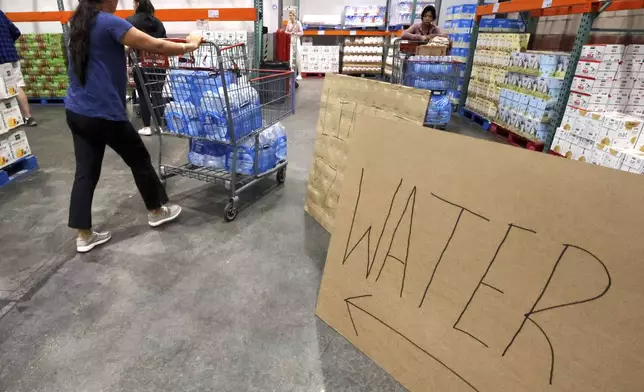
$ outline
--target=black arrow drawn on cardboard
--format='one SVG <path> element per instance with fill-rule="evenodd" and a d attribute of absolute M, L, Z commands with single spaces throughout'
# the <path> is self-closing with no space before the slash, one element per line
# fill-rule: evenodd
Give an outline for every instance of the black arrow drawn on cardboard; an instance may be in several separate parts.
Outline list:
<path fill-rule="evenodd" d="M 473 390 L 477 392 L 481 392 L 453 369 L 438 358 L 430 353 L 407 337 L 405 335 L 376 316 L 353 302 L 357 299 L 372 297 L 372 295 L 361 295 L 344 299 L 353 328 L 357 336 L 359 336 L 357 328 L 355 324 L 351 308 L 357 309 L 371 317 L 404 339 L 416 348 L 421 351 L 443 367 L 449 371 L 465 383 Z"/>

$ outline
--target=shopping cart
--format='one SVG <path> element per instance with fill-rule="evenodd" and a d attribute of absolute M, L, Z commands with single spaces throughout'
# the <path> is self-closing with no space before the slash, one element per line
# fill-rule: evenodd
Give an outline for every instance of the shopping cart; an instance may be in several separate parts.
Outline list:
<path fill-rule="evenodd" d="M 423 43 L 400 40 L 394 43 L 394 55 L 393 62 L 392 83 L 405 85 L 411 87 L 430 90 L 432 91 L 426 114 L 425 125 L 436 129 L 445 129 L 451 117 L 452 108 L 447 91 L 456 91 L 458 87 L 458 81 L 462 67 L 462 63 L 454 61 L 448 56 L 415 56 L 416 47 Z"/>
<path fill-rule="evenodd" d="M 144 81 L 143 86 L 144 98 L 153 112 L 152 123 L 160 144 L 158 160 L 159 174 L 163 182 L 174 176 L 181 176 L 212 183 L 223 184 L 228 191 L 229 200 L 225 207 L 224 216 L 228 222 L 237 218 L 240 193 L 248 189 L 270 175 L 275 174 L 279 185 L 285 181 L 287 163 L 286 154 L 286 133 L 276 123 L 295 112 L 295 96 L 293 72 L 249 69 L 246 44 L 219 47 L 211 43 L 203 43 L 197 51 L 189 55 L 171 57 L 136 51 L 130 53 L 136 74 Z M 166 136 L 189 138 L 188 162 L 181 165 L 164 162 L 163 141 Z"/>

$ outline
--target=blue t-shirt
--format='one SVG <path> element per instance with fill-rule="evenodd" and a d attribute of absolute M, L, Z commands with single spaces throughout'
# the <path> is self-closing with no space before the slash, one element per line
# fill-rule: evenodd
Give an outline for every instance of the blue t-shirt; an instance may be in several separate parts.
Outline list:
<path fill-rule="evenodd" d="M 81 84 L 73 70 L 73 65 L 70 60 L 68 75 L 70 80 L 65 106 L 69 111 L 88 117 L 105 119 L 115 121 L 127 121 L 126 106 L 127 69 L 124 45 L 120 42 L 123 37 L 133 26 L 125 20 L 108 13 L 100 12 L 90 33 L 89 46 L 89 60 L 85 87 Z"/>

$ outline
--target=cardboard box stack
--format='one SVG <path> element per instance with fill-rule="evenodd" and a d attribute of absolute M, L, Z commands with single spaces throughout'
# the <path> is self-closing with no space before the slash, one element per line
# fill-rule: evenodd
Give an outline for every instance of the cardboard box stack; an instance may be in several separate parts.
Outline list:
<path fill-rule="evenodd" d="M 466 105 L 469 109 L 491 119 L 497 116 L 502 84 L 506 78 L 512 53 L 523 51 L 527 48 L 529 34 L 517 33 L 499 34 L 481 33 L 479 37 L 474 55 L 474 61 Z"/>
<path fill-rule="evenodd" d="M 582 50 L 581 59 L 577 65 L 568 103 L 562 122 L 555 135 L 551 150 L 571 159 L 589 162 L 598 165 L 639 174 L 644 173 L 644 133 L 644 74 L 642 67 L 644 60 L 644 45 L 585 45 Z"/>
<path fill-rule="evenodd" d="M 587 162 L 597 165 L 638 174 L 644 174 L 644 119 L 637 117 L 614 112 L 590 112 L 580 109 L 570 108 L 566 113 L 561 125 L 557 130 L 550 150 L 570 159 Z"/>
<path fill-rule="evenodd" d="M 25 93 L 28 97 L 49 98 L 62 98 L 66 96 L 68 81 L 64 47 L 62 34 L 29 34 L 27 35 L 22 35 L 17 42 L 17 47 L 21 60 L 21 68 L 26 84 Z"/>
<path fill-rule="evenodd" d="M 31 153 L 27 139 L 23 131 L 19 131 L 11 134 L 14 129 L 24 124 L 24 121 L 16 98 L 18 86 L 18 81 L 12 64 L 2 64 L 0 67 L 1 71 L 0 82 L 0 169 Z"/>
<path fill-rule="evenodd" d="M 325 46 L 303 45 L 301 46 L 302 58 L 302 73 L 338 73 L 339 69 L 340 57 L 339 46 Z"/>
<path fill-rule="evenodd" d="M 1 76 L 0 77 L 0 136 L 24 124 L 24 120 L 21 113 L 16 96 L 18 92 L 18 78 L 12 64 L 9 63 L 0 65 Z"/>
<path fill-rule="evenodd" d="M 589 111 L 606 112 L 615 112 L 640 116 L 644 116 L 644 70 L 641 66 L 644 62 L 644 45 L 585 45 L 582 49 L 581 58 L 576 69 L 568 105 L 572 107 Z"/>
<path fill-rule="evenodd" d="M 508 70 L 504 76 L 504 80 L 500 83 L 502 87 L 500 95 L 498 112 L 495 120 L 503 126 L 515 132 L 543 142 L 555 127 L 551 124 L 556 102 L 563 86 L 563 81 L 559 78 L 564 76 L 569 62 L 569 54 L 548 52 L 514 52 L 510 55 Z"/>

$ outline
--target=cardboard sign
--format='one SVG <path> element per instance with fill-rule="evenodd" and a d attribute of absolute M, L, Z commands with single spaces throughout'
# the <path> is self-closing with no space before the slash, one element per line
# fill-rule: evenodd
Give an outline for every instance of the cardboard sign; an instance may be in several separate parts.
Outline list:
<path fill-rule="evenodd" d="M 639 176 L 457 135 L 378 119 L 360 118 L 352 135 L 351 149 L 317 306 L 318 315 L 412 391 L 498 392 L 641 391 L 644 384 L 644 263 L 641 259 L 644 249 L 642 218 L 644 211 L 644 180 Z"/>
<path fill-rule="evenodd" d="M 348 155 L 347 144 L 355 127 L 355 120 L 361 117 L 370 117 L 386 119 L 401 124 L 411 125 L 423 123 L 429 100 L 429 91 L 342 75 L 327 74 L 323 88 L 314 154 L 314 160 L 307 186 L 305 210 L 313 217 L 328 231 L 332 231 L 336 208 L 343 179 Z"/>

